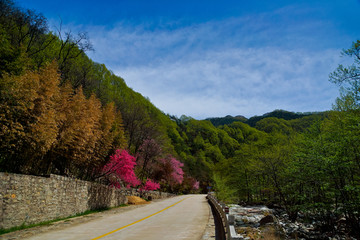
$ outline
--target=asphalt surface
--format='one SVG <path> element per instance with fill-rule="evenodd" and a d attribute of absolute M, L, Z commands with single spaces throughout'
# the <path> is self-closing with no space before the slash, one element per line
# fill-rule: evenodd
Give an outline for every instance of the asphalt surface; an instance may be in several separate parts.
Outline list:
<path fill-rule="evenodd" d="M 203 236 L 210 217 L 209 207 L 206 199 L 206 195 L 184 195 L 162 200 L 123 212 L 119 213 L 103 215 L 90 221 L 79 224 L 66 226 L 58 230 L 52 230 L 37 234 L 33 234 L 31 237 L 23 239 L 39 240 L 58 239 L 58 240 L 79 239 L 95 240 L 99 239 L 104 240 L 114 239 L 121 240 L 135 240 L 139 239 L 156 240 L 166 239 L 167 240 L 189 239 L 194 240 L 200 240 Z"/>

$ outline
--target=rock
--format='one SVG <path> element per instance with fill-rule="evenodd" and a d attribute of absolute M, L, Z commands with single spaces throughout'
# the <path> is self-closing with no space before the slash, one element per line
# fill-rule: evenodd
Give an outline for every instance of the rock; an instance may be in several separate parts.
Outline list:
<path fill-rule="evenodd" d="M 345 224 L 345 226 L 347 222 L 346 218 L 343 217 L 341 218 L 336 222 L 339 224 Z"/>
<path fill-rule="evenodd" d="M 264 225 L 268 223 L 272 223 L 276 221 L 275 217 L 274 216 L 270 214 L 271 215 L 268 215 L 264 217 L 260 220 L 260 225 Z"/>
<path fill-rule="evenodd" d="M 257 221 L 256 217 L 254 216 L 249 216 L 245 218 L 244 217 L 245 222 L 250 223 L 256 223 Z"/>
<path fill-rule="evenodd" d="M 235 222 L 237 226 L 241 226 L 246 224 L 241 220 L 237 220 L 236 218 Z"/>

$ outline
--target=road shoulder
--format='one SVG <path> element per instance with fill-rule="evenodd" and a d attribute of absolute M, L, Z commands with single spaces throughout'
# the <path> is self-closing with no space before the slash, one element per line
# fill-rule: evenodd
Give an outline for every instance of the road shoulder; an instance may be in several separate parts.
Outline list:
<path fill-rule="evenodd" d="M 0 240 L 6 240 L 21 239 L 28 238 L 40 233 L 45 233 L 51 231 L 64 229 L 70 226 L 74 226 L 85 223 L 111 215 L 125 212 L 130 211 L 134 209 L 139 208 L 146 206 L 147 205 L 129 205 L 129 206 L 113 208 L 114 209 L 106 210 L 101 212 L 93 213 L 81 216 L 71 218 L 51 223 L 47 225 L 39 226 L 8 233 L 6 234 L 0 235 Z M 166 199 L 157 199 L 153 202 L 162 201 Z"/>
<path fill-rule="evenodd" d="M 215 224 L 213 215 L 211 209 L 211 207 L 208 203 L 209 215 L 209 219 L 207 224 L 203 235 L 201 239 L 202 240 L 215 240 Z"/>

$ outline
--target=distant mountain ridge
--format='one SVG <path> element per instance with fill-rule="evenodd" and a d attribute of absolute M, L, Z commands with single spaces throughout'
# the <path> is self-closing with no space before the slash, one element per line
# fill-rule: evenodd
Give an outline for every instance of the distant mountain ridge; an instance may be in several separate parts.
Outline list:
<path fill-rule="evenodd" d="M 303 112 L 305 113 L 299 112 L 292 112 L 284 110 L 278 109 L 271 112 L 263 114 L 262 116 L 254 116 L 248 119 L 246 117 L 239 115 L 234 117 L 230 115 L 224 116 L 226 117 L 220 117 L 208 118 L 204 120 L 208 120 L 215 126 L 227 125 L 238 121 L 245 123 L 253 127 L 255 126 L 257 122 L 265 118 L 274 117 L 281 119 L 290 120 L 301 118 L 306 116 L 315 115 L 321 114 L 321 112 Z"/>
<path fill-rule="evenodd" d="M 245 121 L 249 120 L 245 117 L 240 115 L 236 116 L 226 115 L 228 116 L 222 117 L 208 118 L 204 120 L 208 120 L 215 126 L 227 125 L 237 121 L 243 122 L 247 122 Z"/>

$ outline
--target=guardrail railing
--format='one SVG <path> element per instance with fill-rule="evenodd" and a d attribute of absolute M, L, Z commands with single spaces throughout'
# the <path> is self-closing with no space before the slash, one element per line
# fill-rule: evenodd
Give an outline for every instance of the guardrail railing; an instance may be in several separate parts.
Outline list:
<path fill-rule="evenodd" d="M 233 215 L 229 215 L 229 208 L 223 203 L 219 202 L 213 194 L 209 194 L 208 193 L 207 198 L 210 204 L 216 212 L 217 216 L 219 219 L 218 224 L 221 224 L 218 235 L 221 235 L 217 237 L 222 240 L 222 239 L 227 240 L 239 240 L 244 239 L 244 238 L 236 233 L 234 225 L 235 221 L 235 217 Z"/>

